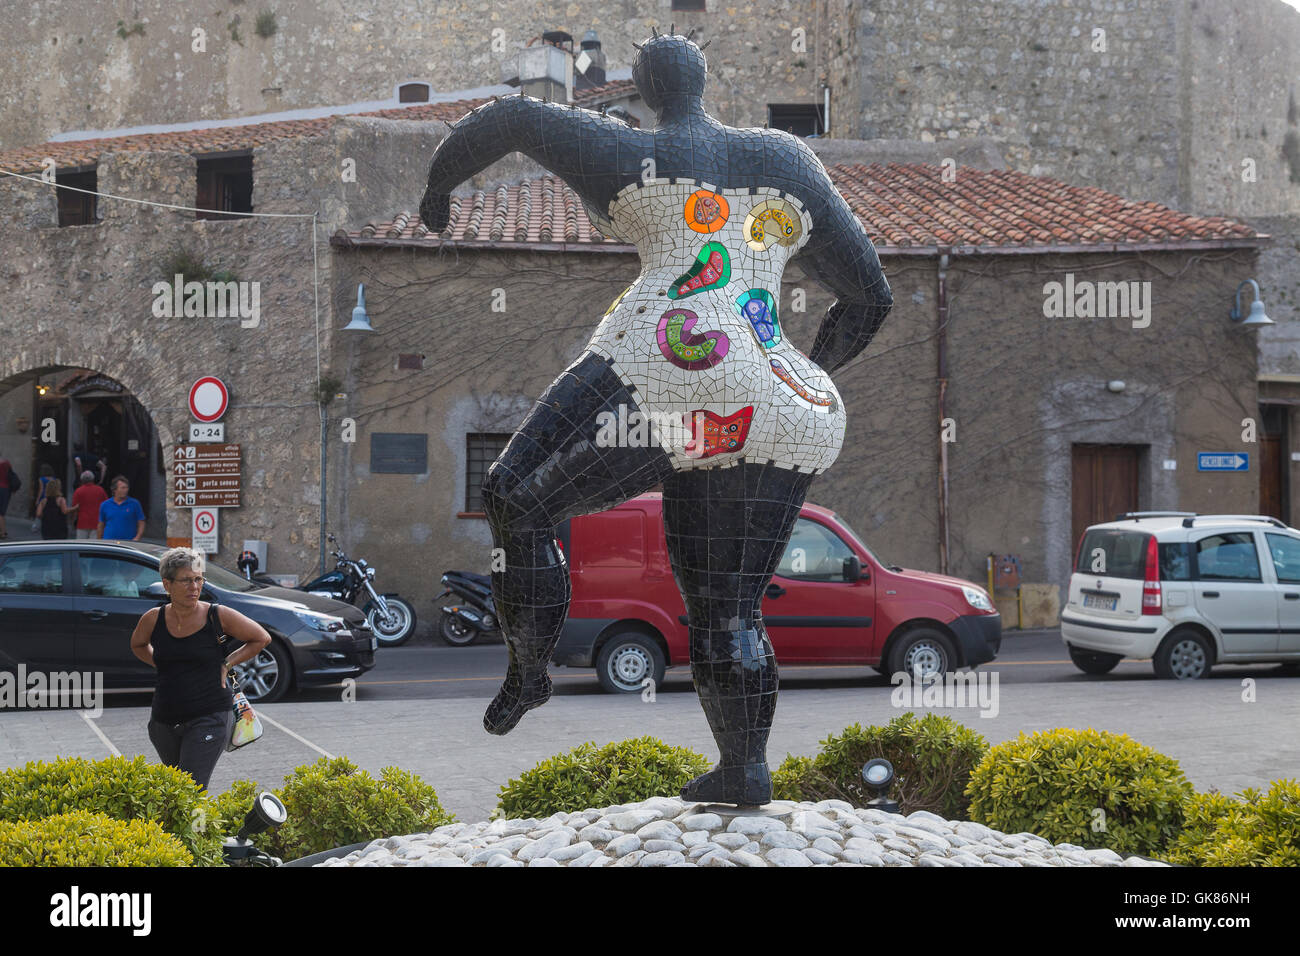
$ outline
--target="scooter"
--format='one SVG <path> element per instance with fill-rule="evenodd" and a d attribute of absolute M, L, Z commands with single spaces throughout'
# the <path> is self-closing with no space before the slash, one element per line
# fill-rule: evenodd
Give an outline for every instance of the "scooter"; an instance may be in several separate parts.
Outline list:
<path fill-rule="evenodd" d="M 373 584 L 376 572 L 364 559 L 350 559 L 340 548 L 330 552 L 336 561 L 335 569 L 295 589 L 353 604 L 363 597 L 367 600 L 362 609 L 380 646 L 398 646 L 407 642 L 414 633 L 416 622 L 416 613 L 412 605 L 395 593 L 379 594 Z M 257 558 L 250 551 L 240 554 L 238 565 L 250 579 L 269 584 L 275 584 L 274 580 L 263 574 L 256 573 Z M 329 534 L 329 543 L 336 543 L 335 535 Z"/>
<path fill-rule="evenodd" d="M 466 571 L 451 570 L 442 575 L 441 582 L 446 589 L 434 598 L 435 604 L 450 593 L 460 598 L 460 603 L 441 607 L 443 614 L 440 626 L 440 635 L 446 643 L 456 646 L 463 646 L 471 643 L 481 634 L 496 634 L 499 630 L 492 594 L 490 576 Z"/>

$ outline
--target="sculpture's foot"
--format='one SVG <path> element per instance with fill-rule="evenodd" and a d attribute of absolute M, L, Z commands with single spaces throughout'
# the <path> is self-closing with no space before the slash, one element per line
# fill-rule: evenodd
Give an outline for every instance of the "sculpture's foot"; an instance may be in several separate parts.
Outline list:
<path fill-rule="evenodd" d="M 547 702 L 552 694 L 552 682 L 545 670 L 517 672 L 512 665 L 504 683 L 486 710 L 483 720 L 484 729 L 495 735 L 504 735 L 514 728 L 525 713 Z"/>
<path fill-rule="evenodd" d="M 715 803 L 727 803 L 742 806 L 758 806 L 771 802 L 771 778 L 767 762 L 732 766 L 719 766 L 690 781 L 682 788 L 681 795 L 685 801 Z"/>

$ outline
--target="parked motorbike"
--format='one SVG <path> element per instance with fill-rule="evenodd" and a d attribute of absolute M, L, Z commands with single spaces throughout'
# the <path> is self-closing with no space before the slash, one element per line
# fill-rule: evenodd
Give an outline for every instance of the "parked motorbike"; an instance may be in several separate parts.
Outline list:
<path fill-rule="evenodd" d="M 330 551 L 336 562 L 335 569 L 295 589 L 353 604 L 364 598 L 363 611 L 380 646 L 398 646 L 407 642 L 415 631 L 416 612 L 410 603 L 395 593 L 380 594 L 374 587 L 375 571 L 364 559 L 353 559 L 340 549 Z M 239 558 L 239 567 L 250 579 L 272 584 L 276 582 L 264 574 L 256 573 L 257 556 L 245 551 Z M 330 533 L 327 538 L 332 545 L 336 543 L 336 537 Z"/>
<path fill-rule="evenodd" d="M 435 604 L 449 594 L 459 598 L 459 603 L 441 607 L 443 615 L 440 624 L 440 635 L 446 643 L 456 646 L 463 646 L 471 643 L 481 634 L 496 635 L 499 630 L 492 594 L 490 576 L 466 571 L 450 570 L 442 575 L 441 582 L 446 589 L 434 598 Z"/>

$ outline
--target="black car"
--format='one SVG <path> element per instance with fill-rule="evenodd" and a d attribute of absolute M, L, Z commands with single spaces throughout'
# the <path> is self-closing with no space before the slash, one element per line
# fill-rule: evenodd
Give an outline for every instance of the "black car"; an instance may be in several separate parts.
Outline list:
<path fill-rule="evenodd" d="M 0 669 L 11 670 L 24 663 L 29 671 L 102 671 L 105 687 L 152 688 L 157 672 L 132 654 L 128 639 L 143 613 L 167 601 L 159 575 L 159 557 L 168 549 L 147 543 L 97 540 L 49 540 L 0 543 Z M 250 700 L 276 701 L 295 688 L 335 683 L 373 668 L 376 641 L 361 611 L 351 605 L 299 591 L 257 583 L 209 563 L 206 567 L 202 599 L 233 607 L 261 625 L 273 640 L 256 658 L 236 668 L 242 688 Z"/>

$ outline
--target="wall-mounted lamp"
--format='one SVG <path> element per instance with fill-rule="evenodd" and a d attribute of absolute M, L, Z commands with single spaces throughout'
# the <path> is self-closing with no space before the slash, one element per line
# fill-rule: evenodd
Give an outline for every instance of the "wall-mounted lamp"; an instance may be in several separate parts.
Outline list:
<path fill-rule="evenodd" d="M 1260 295 L 1258 283 L 1253 279 L 1247 279 L 1240 283 L 1236 290 L 1235 303 L 1230 315 L 1232 321 L 1240 323 L 1246 328 L 1256 328 L 1275 324 L 1275 322 L 1265 314 L 1265 308 Z M 1249 315 L 1243 319 L 1240 307 L 1240 291 L 1248 284 L 1253 287 L 1254 295 L 1254 300 L 1251 305 Z"/>
<path fill-rule="evenodd" d="M 374 332 L 371 322 L 365 307 L 364 284 L 359 284 L 357 294 L 357 304 L 352 313 L 351 321 L 344 327 L 342 331 Z"/>
<path fill-rule="evenodd" d="M 38 384 L 36 387 L 37 392 L 40 397 L 44 397 L 50 391 L 50 386 L 42 384 Z"/>
<path fill-rule="evenodd" d="M 1113 393 L 1122 393 L 1126 388 L 1126 383 L 1122 380 L 1110 380 L 1106 386 L 1107 390 Z"/>

